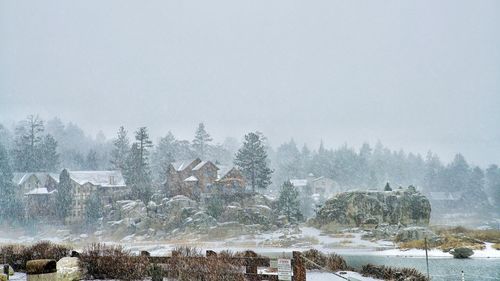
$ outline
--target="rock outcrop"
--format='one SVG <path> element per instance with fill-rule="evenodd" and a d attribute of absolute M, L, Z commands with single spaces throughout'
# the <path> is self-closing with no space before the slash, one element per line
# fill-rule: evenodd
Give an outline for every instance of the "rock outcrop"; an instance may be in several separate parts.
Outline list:
<path fill-rule="evenodd" d="M 115 239 L 134 240 L 165 239 L 177 236 L 182 233 L 209 235 L 226 235 L 222 232 L 239 234 L 246 233 L 252 233 L 272 228 L 276 220 L 273 209 L 273 202 L 261 194 L 244 194 L 227 197 L 221 204 L 223 208 L 220 215 L 216 218 L 210 215 L 206 204 L 195 201 L 183 195 L 178 195 L 171 198 L 156 199 L 145 204 L 139 200 L 125 200 L 117 201 L 110 205 L 106 206 L 103 219 L 101 221 L 101 227 L 93 234 L 99 238 L 110 237 Z"/>
<path fill-rule="evenodd" d="M 376 225 L 384 223 L 391 225 L 401 225 L 405 226 L 414 225 L 425 226 L 429 224 L 431 207 L 428 199 L 413 188 L 404 190 L 400 189 L 393 191 L 354 191 L 341 193 L 326 201 L 324 205 L 317 213 L 315 222 L 321 225 L 332 223 L 351 226 Z"/>

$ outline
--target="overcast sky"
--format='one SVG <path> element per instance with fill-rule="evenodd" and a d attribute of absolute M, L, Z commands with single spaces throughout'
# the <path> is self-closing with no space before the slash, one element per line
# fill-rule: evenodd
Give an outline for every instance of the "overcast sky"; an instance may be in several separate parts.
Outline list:
<path fill-rule="evenodd" d="M 461 152 L 472 162 L 478 164 L 500 163 L 500 1 L 334 1 L 330 0 L 308 1 L 278 0 L 252 1 L 182 1 L 6 1 L 0 0 L 0 122 L 8 124 L 36 112 L 46 119 L 58 116 L 64 121 L 73 121 L 92 134 L 101 130 L 111 138 L 121 124 L 132 130 L 139 126 L 148 126 L 156 139 L 170 130 L 180 137 L 191 139 L 197 123 L 203 121 L 216 140 L 221 141 L 227 136 L 239 137 L 251 130 L 263 131 L 275 146 L 293 137 L 298 143 L 306 142 L 315 148 L 322 139 L 330 148 L 345 143 L 358 147 L 364 140 L 374 143 L 378 140 L 392 148 L 424 153 L 430 149 L 439 153 L 444 160 L 449 160 L 455 152 Z"/>

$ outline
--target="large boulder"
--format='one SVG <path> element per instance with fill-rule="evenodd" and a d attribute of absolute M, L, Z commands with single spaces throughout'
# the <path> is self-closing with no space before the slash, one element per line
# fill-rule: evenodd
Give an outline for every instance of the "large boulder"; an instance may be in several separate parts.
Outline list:
<path fill-rule="evenodd" d="M 384 223 L 391 225 L 418 225 L 425 226 L 429 224 L 431 206 L 427 198 L 413 189 L 399 189 L 394 191 L 356 191 L 340 193 L 334 197 L 326 201 L 322 208 L 318 212 L 315 221 L 321 225 L 332 223 L 343 225 L 353 226 L 374 225 Z"/>
<path fill-rule="evenodd" d="M 197 202 L 188 198 L 188 197 L 182 195 L 178 195 L 170 199 L 166 198 L 157 208 L 157 214 L 158 218 L 162 220 L 164 225 L 166 229 L 173 229 L 178 228 L 183 226 L 188 218 L 194 215 L 199 211 L 199 207 Z"/>
<path fill-rule="evenodd" d="M 172 216 L 177 217 L 181 216 L 183 212 L 187 210 L 198 209 L 198 203 L 195 201 L 183 195 L 179 195 L 172 198 L 165 198 L 159 206 L 157 206 L 157 211 L 159 215 L 164 216 Z"/>
<path fill-rule="evenodd" d="M 273 220 L 273 213 L 271 208 L 265 205 L 254 205 L 246 207 L 242 207 L 238 204 L 234 203 L 226 207 L 220 217 L 220 220 L 224 222 L 229 222 L 233 221 L 245 225 L 253 225 L 257 224 L 266 226 L 270 226 L 270 225 Z"/>
<path fill-rule="evenodd" d="M 82 274 L 81 267 L 80 269 L 79 263 L 79 259 L 75 257 L 64 257 L 57 262 L 57 281 L 76 281 L 81 280 Z"/>
<path fill-rule="evenodd" d="M 217 220 L 211 216 L 204 212 L 200 211 L 199 211 L 192 216 L 187 218 L 184 224 L 184 227 L 192 231 L 205 230 L 209 229 L 213 227 L 217 226 Z"/>

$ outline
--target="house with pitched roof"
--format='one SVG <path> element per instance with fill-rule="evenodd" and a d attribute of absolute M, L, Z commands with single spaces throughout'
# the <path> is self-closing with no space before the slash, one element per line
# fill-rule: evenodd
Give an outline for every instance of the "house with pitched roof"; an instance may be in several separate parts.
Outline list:
<path fill-rule="evenodd" d="M 37 173 L 14 173 L 14 176 L 12 180 L 15 186 L 17 186 L 16 193 L 20 197 L 28 193 L 41 193 L 43 189 L 46 193 L 51 192 L 56 189 L 59 179 L 59 175 L 54 173 L 45 173 L 39 172 Z"/>
<path fill-rule="evenodd" d="M 198 158 L 191 160 L 185 160 L 172 163 L 168 166 L 165 184 L 165 188 L 169 196 L 182 195 L 197 199 L 201 194 L 215 192 L 216 188 L 222 186 L 227 189 L 238 190 L 244 189 L 245 185 L 245 181 L 242 174 L 235 168 L 228 169 L 224 166 L 219 167 L 210 161 L 203 161 Z"/>
<path fill-rule="evenodd" d="M 97 193 L 102 204 L 108 204 L 118 200 L 126 198 L 130 193 L 130 188 L 126 186 L 124 178 L 120 171 L 68 171 L 71 181 L 73 197 L 73 204 L 66 222 L 71 223 L 80 222 L 84 220 L 87 200 L 89 199 L 91 194 Z"/>
<path fill-rule="evenodd" d="M 37 172 L 39 173 L 14 173 L 13 182 L 16 187 L 16 196 L 22 199 L 25 207 L 25 217 L 29 219 L 31 218 L 35 218 L 39 221 L 49 221 L 53 219 L 55 214 L 55 210 L 54 206 L 56 189 L 59 181 L 59 174 L 47 173 Z"/>

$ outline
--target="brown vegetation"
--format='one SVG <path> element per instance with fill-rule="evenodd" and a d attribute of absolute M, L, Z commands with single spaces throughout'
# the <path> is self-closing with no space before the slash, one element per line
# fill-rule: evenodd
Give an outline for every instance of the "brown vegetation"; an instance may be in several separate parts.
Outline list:
<path fill-rule="evenodd" d="M 468 229 L 464 227 L 458 226 L 460 227 L 448 228 L 438 228 L 434 229 L 435 233 L 441 236 L 460 235 L 466 236 L 475 239 L 487 242 L 500 243 L 500 230 L 480 230 Z"/>
<path fill-rule="evenodd" d="M 484 242 L 500 243 L 500 230 L 474 230 L 461 227 L 455 227 L 453 228 L 437 228 L 433 229 L 441 238 L 434 241 L 428 241 L 428 248 L 437 248 L 447 252 L 455 248 L 463 247 L 475 250 L 480 250 L 485 248 Z M 424 240 L 416 240 L 412 241 L 400 243 L 399 242 L 398 247 L 404 249 L 409 249 L 413 248 L 420 249 L 425 249 L 425 245 Z"/>
<path fill-rule="evenodd" d="M 315 249 L 311 249 L 306 251 L 302 252 L 302 254 L 305 259 L 305 263 L 306 269 L 310 270 L 315 269 L 327 269 L 331 271 L 346 270 L 352 270 L 347 265 L 346 261 L 340 256 L 334 253 L 330 254 L 331 255 L 326 255 L 319 251 Z"/>
<path fill-rule="evenodd" d="M 172 257 L 169 262 L 166 269 L 167 277 L 175 278 L 180 281 L 186 280 L 225 281 L 244 281 L 244 275 L 240 268 L 240 264 L 239 264 L 233 260 L 234 257 L 245 256 L 245 254 L 239 253 L 232 254 L 232 252 L 226 251 L 216 256 L 204 258 L 199 249 L 187 247 L 180 247 L 172 250 Z"/>
<path fill-rule="evenodd" d="M 424 275 L 418 271 L 412 268 L 395 268 L 383 266 L 379 266 L 370 264 L 363 266 L 361 272 L 362 275 L 381 279 L 386 280 L 402 280 L 425 281 L 430 280 Z"/>
<path fill-rule="evenodd" d="M 452 249 L 462 247 L 469 248 L 475 250 L 480 250 L 485 248 L 485 244 L 481 241 L 467 237 L 452 235 L 448 236 L 444 236 L 439 240 L 433 242 L 428 241 L 427 249 L 437 248 L 447 252 Z M 413 249 L 411 248 L 420 249 L 425 249 L 425 244 L 424 240 L 414 240 L 412 241 L 399 243 L 398 247 L 402 249 Z"/>
<path fill-rule="evenodd" d="M 23 272 L 26 271 L 26 263 L 31 260 L 42 259 L 49 259 L 58 260 L 69 255 L 71 250 L 69 247 L 62 245 L 54 244 L 50 242 L 46 241 L 42 241 L 37 243 L 30 246 L 20 245 L 5 245 L 0 248 L 0 256 L 6 258 L 6 262 L 12 266 L 15 271 L 19 271 Z"/>
<path fill-rule="evenodd" d="M 144 278 L 147 274 L 149 265 L 148 258 L 144 256 L 132 256 L 129 251 L 125 250 L 120 246 L 111 246 L 103 244 L 89 244 L 80 255 L 80 265 L 88 279 L 108 279 L 131 280 L 136 280 Z"/>

